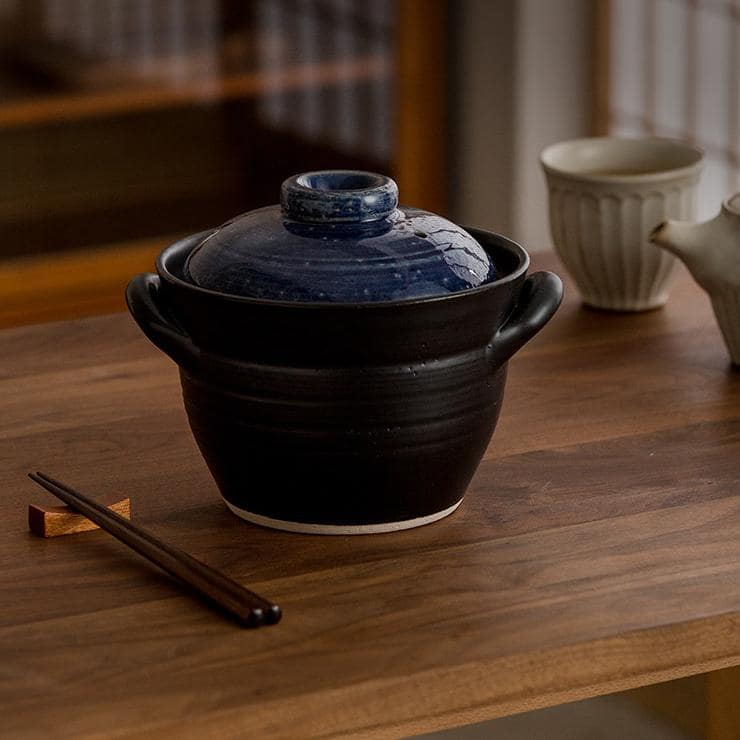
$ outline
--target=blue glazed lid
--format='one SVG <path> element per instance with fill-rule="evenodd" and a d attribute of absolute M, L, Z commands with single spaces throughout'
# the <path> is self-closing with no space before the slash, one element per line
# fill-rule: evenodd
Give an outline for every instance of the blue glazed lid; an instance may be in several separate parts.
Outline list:
<path fill-rule="evenodd" d="M 443 295 L 479 286 L 496 278 L 489 255 L 470 234 L 444 218 L 418 209 L 398 206 L 398 189 L 393 179 L 373 173 L 337 170 L 307 173 L 289 178 L 282 184 L 280 205 L 250 211 L 224 224 L 196 246 L 186 260 L 184 278 L 201 287 L 230 295 L 280 301 L 352 303 L 409 300 Z"/>

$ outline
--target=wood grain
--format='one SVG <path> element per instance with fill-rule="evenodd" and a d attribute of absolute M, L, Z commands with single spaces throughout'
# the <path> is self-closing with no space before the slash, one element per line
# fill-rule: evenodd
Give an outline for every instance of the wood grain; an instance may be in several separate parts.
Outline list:
<path fill-rule="evenodd" d="M 37 536 L 45 538 L 61 536 L 91 531 L 99 528 L 99 526 L 84 516 L 76 512 L 65 505 L 59 506 L 40 506 L 33 504 L 29 504 L 28 511 L 28 518 L 29 530 Z M 130 519 L 130 498 L 125 498 L 107 505 L 109 509 L 126 519 Z"/>
<path fill-rule="evenodd" d="M 90 737 L 115 726 L 121 736 L 348 736 L 385 737 L 427 731 L 740 664 L 740 373 L 731 370 L 709 303 L 682 271 L 666 309 L 628 317 L 582 310 L 572 288 L 552 324 L 512 360 L 504 408 L 493 442 L 457 514 L 429 527 L 386 535 L 322 538 L 271 531 L 244 524 L 225 509 L 190 436 L 180 400 L 176 369 L 143 338 L 125 315 L 16 329 L 0 332 L 0 471 L 0 704 L 14 709 L 0 714 L 0 735 L 35 733 Z M 282 604 L 286 615 L 280 626 L 246 634 L 220 621 L 100 532 L 58 543 L 28 537 L 23 516 L 28 500 L 37 495 L 24 473 L 42 466 L 86 490 L 130 492 L 142 525 Z"/>

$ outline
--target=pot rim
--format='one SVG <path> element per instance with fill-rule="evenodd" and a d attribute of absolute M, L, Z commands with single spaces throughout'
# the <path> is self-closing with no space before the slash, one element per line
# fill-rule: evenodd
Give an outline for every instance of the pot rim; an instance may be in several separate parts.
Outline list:
<path fill-rule="evenodd" d="M 156 258 L 156 269 L 160 276 L 178 287 L 231 302 L 258 306 L 292 308 L 307 308 L 378 309 L 427 304 L 443 301 L 449 301 L 481 293 L 514 281 L 526 274 L 530 264 L 529 254 L 521 245 L 509 238 L 493 232 L 462 225 L 463 229 L 479 240 L 484 249 L 488 250 L 488 243 L 492 238 L 497 242 L 496 246 L 506 249 L 516 258 L 517 264 L 515 268 L 500 278 L 481 285 L 450 293 L 419 298 L 384 301 L 346 302 L 320 301 L 296 301 L 268 299 L 236 295 L 213 290 L 199 286 L 184 279 L 168 268 L 167 261 L 186 247 L 191 251 L 207 237 L 218 229 L 210 229 L 184 237 L 164 248 Z"/>

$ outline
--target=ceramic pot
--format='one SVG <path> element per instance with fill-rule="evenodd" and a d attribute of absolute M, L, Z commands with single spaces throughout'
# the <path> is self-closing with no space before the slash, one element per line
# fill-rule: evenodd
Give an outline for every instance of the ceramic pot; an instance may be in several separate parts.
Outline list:
<path fill-rule="evenodd" d="M 179 365 L 185 406 L 193 434 L 230 510 L 253 523 L 295 531 L 337 534 L 379 532 L 413 527 L 439 519 L 456 509 L 493 433 L 501 406 L 508 359 L 550 319 L 562 297 L 560 278 L 546 271 L 527 276 L 528 257 L 523 248 L 503 237 L 470 228 L 464 238 L 477 241 L 496 270 L 496 278 L 470 288 L 419 298 L 350 302 L 276 300 L 229 294 L 195 284 L 188 274 L 189 260 L 210 233 L 185 238 L 164 250 L 157 261 L 157 274 L 141 274 L 127 286 L 128 307 L 147 336 Z"/>

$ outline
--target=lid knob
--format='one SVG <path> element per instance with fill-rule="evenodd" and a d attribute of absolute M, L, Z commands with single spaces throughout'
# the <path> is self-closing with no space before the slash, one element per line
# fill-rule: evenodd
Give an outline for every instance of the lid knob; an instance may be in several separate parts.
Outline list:
<path fill-rule="evenodd" d="M 288 178 L 282 183 L 280 203 L 283 215 L 290 220 L 307 223 L 353 223 L 374 221 L 385 218 L 396 210 L 398 203 L 398 187 L 391 178 L 379 174 L 349 170 L 325 170 L 306 173 Z"/>

